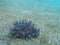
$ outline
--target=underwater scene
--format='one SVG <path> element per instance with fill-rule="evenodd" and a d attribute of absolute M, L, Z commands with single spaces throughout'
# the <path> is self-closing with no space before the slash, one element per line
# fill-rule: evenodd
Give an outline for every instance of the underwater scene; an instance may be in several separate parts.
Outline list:
<path fill-rule="evenodd" d="M 0 45 L 60 45 L 60 0 L 0 0 Z"/>

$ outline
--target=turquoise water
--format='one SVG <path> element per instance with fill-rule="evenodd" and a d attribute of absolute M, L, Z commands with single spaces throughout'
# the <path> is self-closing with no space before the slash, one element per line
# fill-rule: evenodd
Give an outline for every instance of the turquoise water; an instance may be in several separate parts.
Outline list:
<path fill-rule="evenodd" d="M 20 8 L 28 10 L 32 10 L 41 11 L 48 11 L 46 12 L 50 11 L 48 12 L 54 12 L 59 13 L 60 11 L 60 0 L 16 0 L 18 1 L 14 0 L 0 0 L 0 6 L 3 7 L 7 7 L 5 8 L 9 7 L 13 7 Z"/>
<path fill-rule="evenodd" d="M 19 44 L 24 45 L 60 45 L 60 0 L 0 0 L 0 45 L 21 45 Z M 38 39 L 33 39 L 32 41 L 30 40 L 27 41 L 23 40 L 16 40 L 10 39 L 7 37 L 9 30 L 10 27 L 12 27 L 12 23 L 17 20 L 21 20 L 24 19 L 28 21 L 30 21 L 30 20 L 36 24 L 35 26 L 40 29 L 40 35 Z M 11 40 L 13 41 L 10 41 Z"/>

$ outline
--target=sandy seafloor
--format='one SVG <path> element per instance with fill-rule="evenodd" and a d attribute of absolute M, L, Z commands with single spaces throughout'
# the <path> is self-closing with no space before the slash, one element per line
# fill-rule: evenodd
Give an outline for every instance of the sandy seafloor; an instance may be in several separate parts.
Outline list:
<path fill-rule="evenodd" d="M 51 1 L 45 0 L 0 0 L 0 45 L 60 45 L 60 1 L 58 0 L 49 0 Z M 15 21 L 19 20 L 17 21 L 22 20 L 32 21 L 35 25 L 36 27 L 40 29 L 40 36 L 38 38 L 30 40 L 26 40 L 16 39 L 11 39 L 8 37 L 9 29 L 9 28 L 13 26 L 12 22 L 13 23 Z"/>

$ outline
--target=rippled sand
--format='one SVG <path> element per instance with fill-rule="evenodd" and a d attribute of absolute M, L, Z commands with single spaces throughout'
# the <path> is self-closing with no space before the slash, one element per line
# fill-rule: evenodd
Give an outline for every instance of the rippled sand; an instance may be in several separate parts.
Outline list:
<path fill-rule="evenodd" d="M 16 1 L 13 1 L 12 2 L 14 4 L 13 2 L 14 2 L 17 4 L 13 5 L 11 7 L 11 3 L 10 5 L 11 1 L 10 3 L 6 3 L 2 2 L 5 0 L 3 0 L 0 5 L 1 6 L 0 9 L 0 45 L 60 45 L 60 12 L 59 14 L 60 10 L 59 5 L 57 6 L 53 6 L 52 8 L 50 4 L 50 6 L 46 5 L 50 3 L 49 2 L 46 4 L 45 5 L 41 3 L 40 5 L 38 0 L 38 4 L 37 2 L 35 3 L 31 2 L 33 1 L 29 1 L 30 3 L 29 2 L 30 7 L 29 9 L 29 6 L 27 6 L 28 3 L 24 5 L 22 5 L 24 2 L 21 3 L 22 2 L 20 1 L 21 4 L 20 5 L 20 7 L 18 4 L 19 3 L 16 3 Z M 9 29 L 9 28 L 13 26 L 12 23 L 17 20 L 24 20 L 22 19 L 29 21 L 33 21 L 31 22 L 35 23 L 35 26 L 40 29 L 40 34 L 39 38 L 30 40 L 26 40 L 16 39 L 11 39 L 8 37 Z M 35 4 L 35 7 L 32 5 Z M 19 6 L 15 6 L 16 5 L 18 5 Z M 55 4 L 54 2 L 53 4 Z"/>

